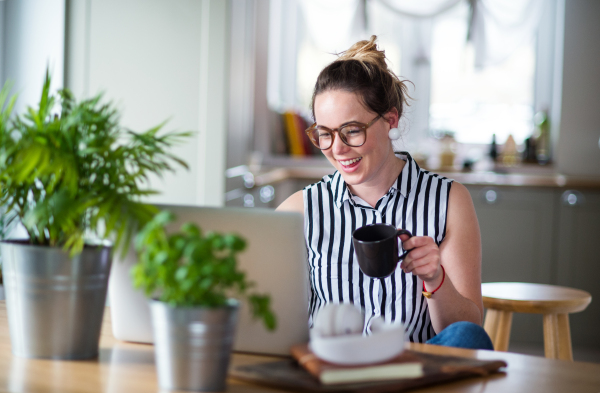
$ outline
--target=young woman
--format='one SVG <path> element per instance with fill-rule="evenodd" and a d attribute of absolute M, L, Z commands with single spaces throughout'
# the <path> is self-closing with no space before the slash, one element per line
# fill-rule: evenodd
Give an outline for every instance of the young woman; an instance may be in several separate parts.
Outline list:
<path fill-rule="evenodd" d="M 314 124 L 307 131 L 312 140 L 336 169 L 335 173 L 289 197 L 277 210 L 301 211 L 305 217 L 305 228 L 312 293 L 310 303 L 310 324 L 320 308 L 327 303 L 352 303 L 365 311 L 365 332 L 374 316 L 404 323 L 410 341 L 474 348 L 491 348 L 491 342 L 481 327 L 483 312 L 481 292 L 481 251 L 479 227 L 470 195 L 463 185 L 420 168 L 407 152 L 394 153 L 391 140 L 399 138 L 398 124 L 407 100 L 406 86 L 387 66 L 384 51 L 378 51 L 374 36 L 369 40 L 356 43 L 320 73 L 315 86 L 312 102 Z M 364 275 L 357 265 L 351 240 L 354 229 L 373 223 L 386 223 L 409 230 L 414 236 L 401 235 L 404 249 L 411 251 L 392 275 L 382 279 L 374 279 Z M 424 291 L 434 292 L 429 299 L 424 297 Z"/>

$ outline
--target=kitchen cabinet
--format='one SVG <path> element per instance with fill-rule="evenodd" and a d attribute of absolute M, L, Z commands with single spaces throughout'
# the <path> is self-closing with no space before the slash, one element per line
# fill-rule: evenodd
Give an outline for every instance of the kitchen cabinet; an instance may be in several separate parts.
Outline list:
<path fill-rule="evenodd" d="M 557 217 L 557 234 L 556 241 L 557 271 L 556 284 L 582 289 L 592 294 L 592 302 L 584 312 L 570 315 L 571 331 L 573 345 L 589 346 L 600 348 L 600 294 L 600 191 L 568 190 L 556 192 L 555 196 L 558 202 Z"/>
<path fill-rule="evenodd" d="M 585 346 L 600 347 L 600 337 L 597 333 L 600 322 L 600 285 L 600 255 L 597 250 L 600 239 L 600 192 L 593 190 L 585 190 L 554 188 L 488 187 L 467 185 L 473 199 L 482 234 L 482 282 L 507 281 L 519 281 L 561 285 L 585 290 L 592 294 L 592 302 L 585 311 L 570 315 L 572 342 L 574 346 Z M 542 315 L 514 314 L 511 343 L 542 343 Z"/>
<path fill-rule="evenodd" d="M 482 239 L 482 281 L 522 281 L 538 283 L 550 283 L 552 279 L 552 257 L 553 229 L 555 212 L 553 190 L 512 187 L 493 187 L 467 186 L 471 194 L 479 222 Z"/>
<path fill-rule="evenodd" d="M 553 264 L 554 228 L 556 212 L 555 191 L 549 188 L 478 186 L 467 185 L 473 201 L 479 222 L 482 240 L 482 282 L 528 282 L 548 284 L 553 283 Z M 514 314 L 511 335 L 511 343 L 519 342 L 542 343 L 542 315 Z"/>

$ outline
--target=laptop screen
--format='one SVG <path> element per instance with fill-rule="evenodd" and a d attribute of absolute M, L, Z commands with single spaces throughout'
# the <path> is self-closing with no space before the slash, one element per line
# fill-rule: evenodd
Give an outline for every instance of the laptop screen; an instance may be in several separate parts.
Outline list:
<path fill-rule="evenodd" d="M 268 333 L 261 321 L 251 319 L 248 307 L 242 302 L 233 350 L 244 352 L 288 355 L 290 345 L 308 342 L 308 298 L 309 294 L 308 269 L 303 229 L 303 217 L 301 213 L 279 212 L 270 209 L 224 208 L 158 205 L 162 209 L 168 209 L 178 217 L 172 228 L 177 229 L 185 222 L 194 222 L 204 231 L 235 232 L 246 240 L 248 246 L 238 257 L 238 264 L 250 280 L 256 283 L 255 291 L 270 294 L 272 307 L 277 317 L 277 330 Z M 150 317 L 146 299 L 131 287 L 129 271 L 137 258 L 132 250 L 125 259 L 120 261 L 116 254 L 109 287 L 113 332 L 116 338 L 127 341 L 152 342 Z"/>

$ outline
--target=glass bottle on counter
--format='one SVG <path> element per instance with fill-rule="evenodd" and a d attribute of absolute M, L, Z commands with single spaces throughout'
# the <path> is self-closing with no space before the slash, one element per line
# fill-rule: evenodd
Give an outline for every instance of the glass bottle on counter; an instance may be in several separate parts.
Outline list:
<path fill-rule="evenodd" d="M 548 117 L 546 111 L 541 111 L 536 113 L 534 117 L 534 121 L 536 128 L 536 137 L 535 141 L 536 153 L 536 157 L 538 162 L 543 165 L 548 163 L 550 160 L 550 126 Z"/>
<path fill-rule="evenodd" d="M 492 137 L 492 141 L 490 147 L 489 155 L 494 163 L 497 161 L 498 157 L 498 149 L 496 139 L 496 134 L 493 134 Z"/>
<path fill-rule="evenodd" d="M 454 138 L 454 133 L 448 131 L 443 134 L 441 139 L 442 149 L 440 153 L 440 170 L 450 171 L 454 169 L 454 163 L 456 155 L 456 141 Z"/>

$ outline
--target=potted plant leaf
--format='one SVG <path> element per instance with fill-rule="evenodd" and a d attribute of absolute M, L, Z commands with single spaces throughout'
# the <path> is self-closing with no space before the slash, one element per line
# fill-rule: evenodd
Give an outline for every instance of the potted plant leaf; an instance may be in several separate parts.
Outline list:
<path fill-rule="evenodd" d="M 144 225 L 157 213 L 157 208 L 141 202 L 140 198 L 154 192 L 146 189 L 148 175 L 173 170 L 175 163 L 186 167 L 185 163 L 168 152 L 170 146 L 186 137 L 189 133 L 159 134 L 161 125 L 140 134 L 119 127 L 117 111 L 109 104 L 101 103 L 101 95 L 77 102 L 68 89 L 50 93 L 50 77 L 47 71 L 38 108 L 30 108 L 24 113 L 11 116 L 16 97 L 9 98 L 9 87 L 5 86 L 0 93 L 0 206 L 4 208 L 7 225 L 19 221 L 28 233 L 28 239 L 2 241 L 0 245 L 12 350 L 16 356 L 64 359 L 79 359 L 97 356 L 99 338 L 105 303 L 113 249 L 126 248 L 137 227 Z"/>
<path fill-rule="evenodd" d="M 176 219 L 169 211 L 162 211 L 136 236 L 136 249 L 140 261 L 132 268 L 133 284 L 149 297 L 154 335 L 155 354 L 160 388 L 165 389 L 208 391 L 224 391 L 227 371 L 236 326 L 238 303 L 234 298 L 240 296 L 246 299 L 255 318 L 261 318 L 267 329 L 272 330 L 276 327 L 276 319 L 271 309 L 269 296 L 250 292 L 253 285 L 237 267 L 236 255 L 245 248 L 245 241 L 235 234 L 203 233 L 199 227 L 192 223 L 183 224 L 177 232 L 168 225 Z"/>

